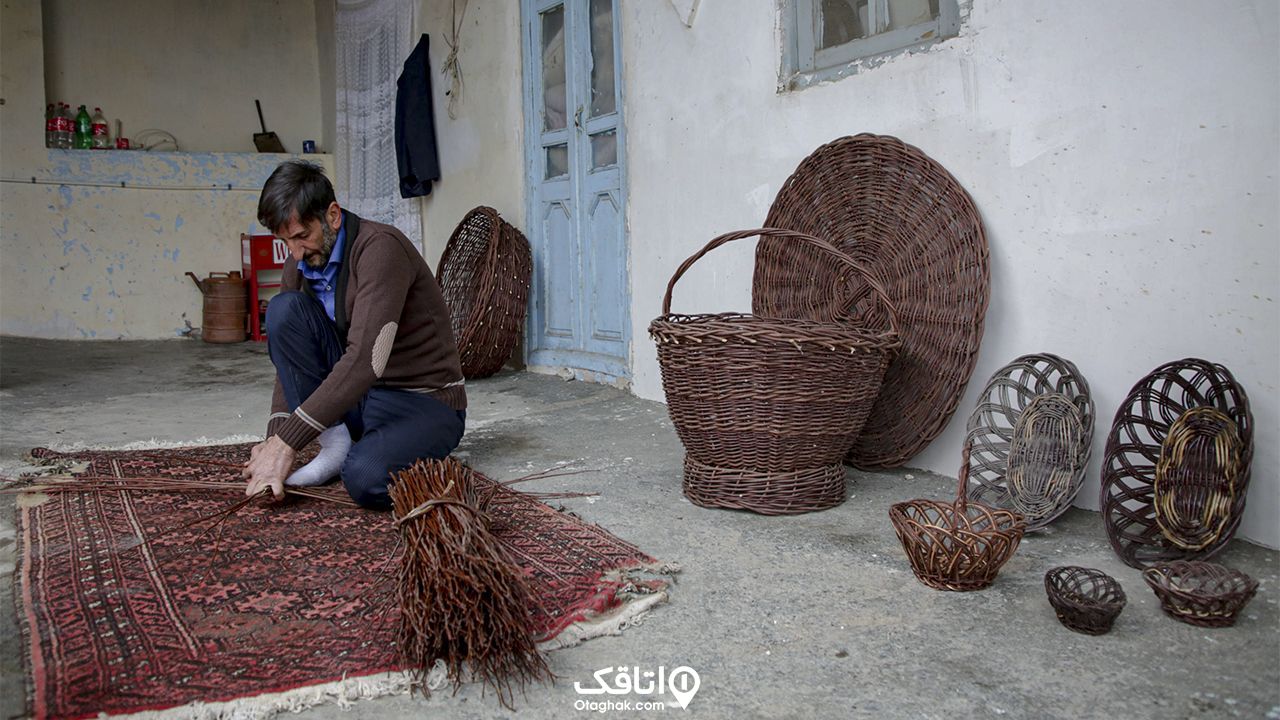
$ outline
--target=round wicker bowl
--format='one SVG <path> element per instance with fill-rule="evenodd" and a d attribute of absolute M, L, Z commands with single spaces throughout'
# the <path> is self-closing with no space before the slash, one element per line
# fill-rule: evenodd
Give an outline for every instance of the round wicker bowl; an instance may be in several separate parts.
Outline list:
<path fill-rule="evenodd" d="M 927 586 L 941 590 L 964 591 L 980 590 L 992 584 L 1001 568 L 1017 549 L 1027 525 L 1021 514 L 970 501 L 967 497 L 969 452 L 966 447 L 960 472 L 959 493 L 954 503 L 919 499 L 894 504 L 889 511 L 891 521 L 916 577 Z"/>
<path fill-rule="evenodd" d="M 1240 612 L 1254 596 L 1258 588 L 1258 582 L 1243 572 L 1205 561 L 1174 561 L 1151 566 L 1143 572 L 1143 577 L 1159 599 L 1164 612 L 1177 620 L 1202 627 L 1226 627 L 1234 625 Z"/>
<path fill-rule="evenodd" d="M 1073 631 L 1091 635 L 1101 635 L 1110 631 L 1115 620 L 1124 608 L 1127 599 L 1120 585 L 1115 579 L 1099 570 L 1075 566 L 1054 567 L 1045 574 L 1044 582 L 1049 601 L 1061 623 Z"/>

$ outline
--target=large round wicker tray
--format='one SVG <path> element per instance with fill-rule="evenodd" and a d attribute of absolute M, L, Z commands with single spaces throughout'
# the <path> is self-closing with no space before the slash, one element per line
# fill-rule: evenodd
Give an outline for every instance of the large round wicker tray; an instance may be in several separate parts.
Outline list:
<path fill-rule="evenodd" d="M 829 142 L 804 159 L 778 193 L 764 225 L 794 230 L 822 238 L 849 254 L 879 280 L 899 312 L 902 347 L 889 368 L 870 418 L 846 459 L 857 467 L 899 467 L 924 448 L 942 431 L 955 410 L 975 364 L 989 293 L 988 246 L 978 212 L 970 196 L 946 169 L 918 149 L 893 137 L 862 134 Z M 752 307 L 755 315 L 829 320 L 844 314 L 854 318 L 864 309 L 833 307 L 829 291 L 839 270 L 804 245 L 783 239 L 762 238 L 757 248 Z"/>

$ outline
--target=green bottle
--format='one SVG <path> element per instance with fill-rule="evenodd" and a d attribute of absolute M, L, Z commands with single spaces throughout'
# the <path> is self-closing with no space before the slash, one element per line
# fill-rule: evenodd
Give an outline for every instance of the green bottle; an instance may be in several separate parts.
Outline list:
<path fill-rule="evenodd" d="M 79 149 L 92 149 L 92 120 L 87 110 L 85 105 L 81 105 L 75 119 L 74 130 L 74 143 L 73 147 Z"/>

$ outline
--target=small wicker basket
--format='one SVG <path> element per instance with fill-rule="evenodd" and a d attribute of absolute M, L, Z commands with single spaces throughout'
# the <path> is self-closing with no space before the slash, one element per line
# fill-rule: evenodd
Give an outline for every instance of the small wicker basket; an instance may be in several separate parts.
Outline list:
<path fill-rule="evenodd" d="M 916 577 L 927 586 L 940 590 L 969 591 L 982 589 L 992 584 L 1000 569 L 1018 547 L 1026 528 L 1025 520 L 1020 514 L 971 501 L 967 498 L 970 449 L 966 446 L 960 471 L 958 498 L 952 503 L 922 499 L 897 503 L 890 508 L 889 515 Z"/>
<path fill-rule="evenodd" d="M 1125 606 L 1127 599 L 1118 581 L 1099 570 L 1075 566 L 1054 567 L 1045 574 L 1044 582 L 1049 601 L 1061 623 L 1073 631 L 1091 635 L 1101 635 L 1110 631 L 1114 622 Z"/>
<path fill-rule="evenodd" d="M 1258 588 L 1258 582 L 1243 572 L 1205 561 L 1172 561 L 1151 566 L 1142 573 L 1144 579 L 1159 599 L 1164 612 L 1177 620 L 1201 627 L 1226 627 L 1234 625 L 1240 612 L 1254 596 Z"/>

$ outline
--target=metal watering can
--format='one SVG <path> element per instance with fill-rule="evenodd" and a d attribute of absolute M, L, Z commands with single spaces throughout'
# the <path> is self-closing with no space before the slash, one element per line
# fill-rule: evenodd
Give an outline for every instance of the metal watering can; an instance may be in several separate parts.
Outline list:
<path fill-rule="evenodd" d="M 202 338 L 206 343 L 232 343 L 244 341 L 247 337 L 246 324 L 248 318 L 246 286 L 239 271 L 225 272 L 211 272 L 203 282 L 192 272 L 186 272 L 203 295 Z"/>

